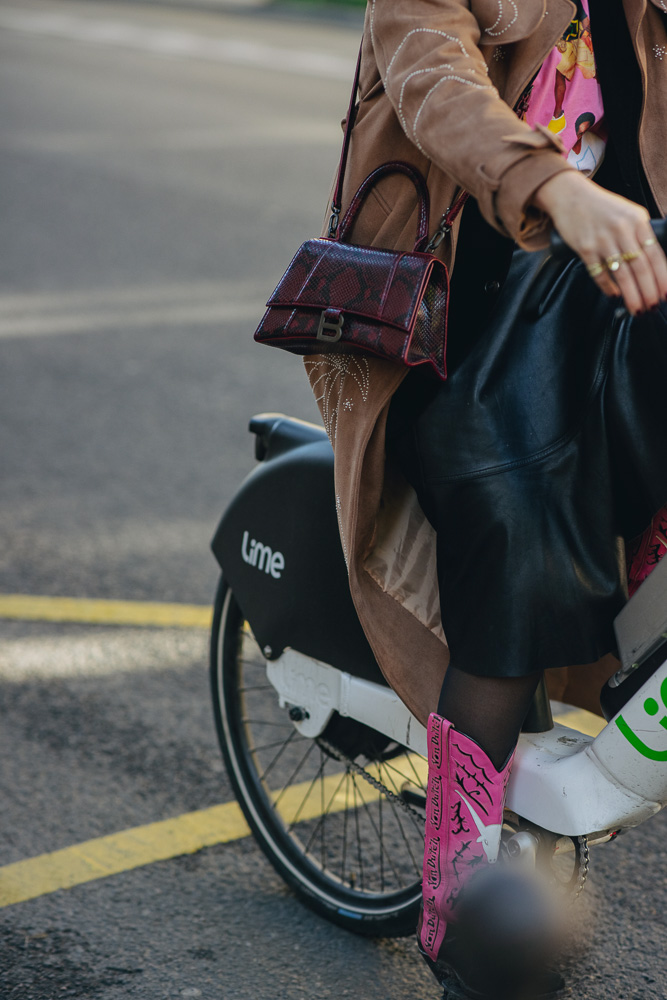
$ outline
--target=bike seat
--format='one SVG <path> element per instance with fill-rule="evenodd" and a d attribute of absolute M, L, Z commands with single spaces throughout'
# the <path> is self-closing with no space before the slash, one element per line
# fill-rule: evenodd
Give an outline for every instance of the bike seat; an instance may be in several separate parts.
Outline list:
<path fill-rule="evenodd" d="M 327 439 L 327 434 L 323 427 L 278 413 L 261 413 L 252 417 L 249 423 L 249 430 L 256 435 L 255 448 L 255 456 L 258 461 L 263 461 L 298 446 Z"/>

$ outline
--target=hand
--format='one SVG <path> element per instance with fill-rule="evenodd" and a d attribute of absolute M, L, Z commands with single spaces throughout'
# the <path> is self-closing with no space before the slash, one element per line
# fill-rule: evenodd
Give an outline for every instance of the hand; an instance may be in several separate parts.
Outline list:
<path fill-rule="evenodd" d="M 652 309 L 667 298 L 667 260 L 661 246 L 656 242 L 649 221 L 649 214 L 642 206 L 604 189 L 574 170 L 567 170 L 557 174 L 540 186 L 533 198 L 534 204 L 550 216 L 560 236 L 579 256 L 589 268 L 615 257 L 620 266 L 611 272 L 607 267 L 593 278 L 600 289 L 609 296 L 621 296 L 628 311 L 633 315 Z"/>

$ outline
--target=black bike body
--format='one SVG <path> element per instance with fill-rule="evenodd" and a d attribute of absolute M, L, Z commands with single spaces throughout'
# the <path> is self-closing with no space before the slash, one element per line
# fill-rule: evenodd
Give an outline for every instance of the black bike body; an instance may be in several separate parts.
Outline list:
<path fill-rule="evenodd" d="M 325 429 L 275 413 L 254 416 L 249 429 L 256 434 L 256 457 L 261 461 L 240 486 L 219 524 L 212 543 L 213 552 L 267 660 L 276 659 L 288 647 L 357 676 L 380 683 L 385 682 L 360 625 L 350 595 L 346 568 L 341 546 L 334 501 L 334 458 Z"/>

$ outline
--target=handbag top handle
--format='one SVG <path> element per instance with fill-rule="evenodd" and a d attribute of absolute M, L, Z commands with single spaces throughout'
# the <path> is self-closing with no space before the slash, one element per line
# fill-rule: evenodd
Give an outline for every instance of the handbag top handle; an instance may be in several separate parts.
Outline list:
<path fill-rule="evenodd" d="M 404 173 L 414 182 L 421 201 L 420 210 L 419 231 L 415 249 L 422 247 L 428 235 L 429 200 L 425 181 L 413 165 L 396 161 L 377 169 L 366 178 L 347 212 L 338 238 L 343 239 L 351 225 L 369 188 L 385 173 L 394 172 Z M 336 238 L 341 210 L 344 177 L 350 145 L 351 135 L 357 109 L 356 99 L 359 86 L 363 46 L 363 37 L 358 55 L 346 121 L 343 142 L 337 176 L 337 180 L 332 201 L 328 232 L 328 237 L 332 239 Z M 424 248 L 426 252 L 434 251 L 451 230 L 453 224 L 468 197 L 468 192 L 462 191 L 442 216 L 433 237 Z"/>
<path fill-rule="evenodd" d="M 394 173 L 399 173 L 408 177 L 415 186 L 419 199 L 419 209 L 418 230 L 414 250 L 423 252 L 428 242 L 428 230 L 430 199 L 428 189 L 423 176 L 416 168 L 407 162 L 397 161 L 391 161 L 379 166 L 367 176 L 354 196 L 345 214 L 338 227 L 337 238 L 339 242 L 345 242 L 360 209 L 367 195 L 376 182 L 382 177 Z"/>

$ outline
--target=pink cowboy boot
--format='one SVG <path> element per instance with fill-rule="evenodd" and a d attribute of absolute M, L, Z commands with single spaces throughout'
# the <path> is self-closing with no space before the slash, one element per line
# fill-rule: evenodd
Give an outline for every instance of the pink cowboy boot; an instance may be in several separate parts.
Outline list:
<path fill-rule="evenodd" d="M 428 747 L 429 759 L 423 889 L 423 911 L 419 939 L 425 957 L 436 963 L 444 940 L 447 926 L 453 917 L 460 892 L 472 874 L 487 863 L 495 863 L 499 851 L 506 789 L 513 757 L 498 772 L 476 742 L 454 729 L 448 721 L 433 712 L 428 721 Z"/>
<path fill-rule="evenodd" d="M 450 987 L 452 977 L 459 988 L 463 987 L 467 996 L 481 1000 L 496 1000 L 500 994 L 478 970 L 484 963 L 484 955 L 463 955 L 457 936 L 457 910 L 460 895 L 473 875 L 497 860 L 500 846 L 505 796 L 514 752 L 499 772 L 476 742 L 454 728 L 446 719 L 432 712 L 428 724 L 428 780 L 422 894 L 422 912 L 418 929 L 418 940 L 421 953 L 441 984 Z M 540 970 L 532 981 L 533 988 L 520 996 L 555 997 L 565 984 L 558 973 Z"/>

